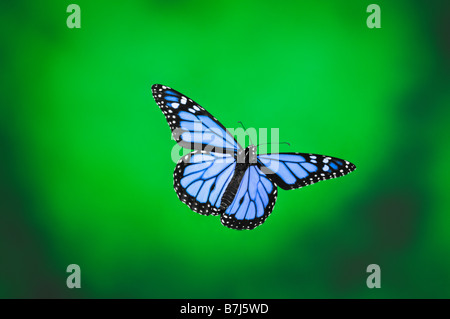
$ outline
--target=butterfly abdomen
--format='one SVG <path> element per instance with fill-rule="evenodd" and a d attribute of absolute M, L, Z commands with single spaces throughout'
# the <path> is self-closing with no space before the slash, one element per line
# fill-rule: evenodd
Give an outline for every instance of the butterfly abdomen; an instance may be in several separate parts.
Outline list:
<path fill-rule="evenodd" d="M 249 165 L 247 164 L 239 164 L 239 162 L 236 166 L 236 169 L 232 178 L 226 189 L 222 198 L 221 203 L 219 209 L 221 211 L 225 211 L 230 205 L 233 201 L 235 197 L 245 172 Z"/>

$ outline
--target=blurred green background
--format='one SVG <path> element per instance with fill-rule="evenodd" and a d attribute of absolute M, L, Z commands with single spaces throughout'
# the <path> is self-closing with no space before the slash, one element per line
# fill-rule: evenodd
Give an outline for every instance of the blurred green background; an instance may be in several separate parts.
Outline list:
<path fill-rule="evenodd" d="M 40 1 L 2 2 L 0 6 L 0 186 L 0 297 L 8 298 L 450 298 L 450 171 L 447 166 L 450 155 L 450 26 L 448 1 L 377 1 L 381 8 L 381 30 L 366 27 L 368 1 L 251 1 L 161 0 L 157 1 L 76 1 L 81 8 L 81 29 L 69 29 L 66 25 L 68 2 Z M 178 200 L 173 188 L 171 151 L 174 145 L 168 125 L 149 91 L 153 83 L 165 84 L 188 95 L 215 115 L 227 127 L 237 127 L 238 119 L 253 128 L 280 128 L 280 140 L 291 142 L 292 147 L 281 146 L 282 151 L 312 152 L 340 157 L 355 163 L 358 169 L 350 175 L 294 191 L 280 191 L 274 212 L 263 225 L 252 231 L 235 231 L 222 226 L 218 217 L 199 216 Z M 81 266 L 81 289 L 66 288 L 66 266 L 73 263 Z M 366 267 L 373 262 L 381 267 L 381 289 L 366 288 Z"/>

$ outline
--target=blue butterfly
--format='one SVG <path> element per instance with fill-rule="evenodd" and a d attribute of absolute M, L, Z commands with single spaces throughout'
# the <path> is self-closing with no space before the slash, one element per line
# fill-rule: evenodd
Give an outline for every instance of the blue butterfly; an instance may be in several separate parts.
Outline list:
<path fill-rule="evenodd" d="M 174 188 L 180 200 L 189 206 L 193 211 L 205 215 L 220 215 L 222 224 L 233 229 L 252 229 L 263 223 L 272 211 L 277 197 L 277 187 L 287 190 L 306 186 L 324 180 L 343 176 L 355 170 L 355 165 L 347 161 L 333 157 L 306 153 L 283 153 L 257 154 L 255 144 L 244 149 L 218 120 L 202 107 L 186 96 L 166 86 L 155 84 L 152 88 L 153 97 L 166 117 L 174 138 L 180 146 L 194 151 L 184 156 L 178 161 L 174 173 Z"/>

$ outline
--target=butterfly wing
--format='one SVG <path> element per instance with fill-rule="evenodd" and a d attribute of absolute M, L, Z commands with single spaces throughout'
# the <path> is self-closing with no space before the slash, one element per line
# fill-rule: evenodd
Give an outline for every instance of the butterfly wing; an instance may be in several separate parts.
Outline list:
<path fill-rule="evenodd" d="M 251 165 L 246 170 L 241 181 L 233 201 L 224 212 L 221 213 L 221 220 L 222 224 L 230 228 L 239 230 L 246 229 L 252 229 L 263 223 L 273 210 L 277 195 L 277 188 L 256 165 Z"/>
<path fill-rule="evenodd" d="M 179 160 L 174 172 L 174 188 L 180 200 L 186 204 L 194 211 L 204 215 L 217 215 L 220 205 L 222 197 L 235 171 L 236 163 L 234 156 L 229 154 L 217 153 L 201 151 L 195 151 L 186 155 Z"/>
<path fill-rule="evenodd" d="M 202 107 L 186 96 L 166 86 L 155 84 L 152 88 L 153 97 L 165 116 L 170 127 L 174 138 L 178 144 L 187 149 L 204 150 L 211 152 L 233 153 L 242 148 L 230 133 L 218 120 Z"/>
<path fill-rule="evenodd" d="M 340 177 L 345 175 L 356 169 L 355 165 L 345 160 L 333 157 L 315 154 L 301 153 L 274 153 L 272 154 L 261 154 L 257 156 L 259 166 L 264 173 L 278 186 L 285 190 L 303 187 L 323 180 Z"/>

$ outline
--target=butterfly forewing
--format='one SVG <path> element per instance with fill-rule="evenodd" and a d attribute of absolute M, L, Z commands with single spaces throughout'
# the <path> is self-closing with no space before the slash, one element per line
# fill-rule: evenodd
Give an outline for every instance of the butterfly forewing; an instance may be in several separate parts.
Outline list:
<path fill-rule="evenodd" d="M 174 138 L 178 144 L 187 149 L 203 150 L 212 152 L 233 153 L 242 148 L 239 144 L 229 132 L 218 120 L 202 107 L 191 99 L 175 90 L 166 86 L 156 84 L 152 86 L 153 96 L 157 104 L 163 112 L 170 127 Z"/>
<path fill-rule="evenodd" d="M 271 154 L 261 154 L 257 156 L 259 166 L 264 173 L 281 188 L 286 190 L 303 187 L 323 180 L 340 177 L 345 175 L 356 169 L 355 165 L 345 160 L 329 156 L 305 153 L 275 153 Z"/>

